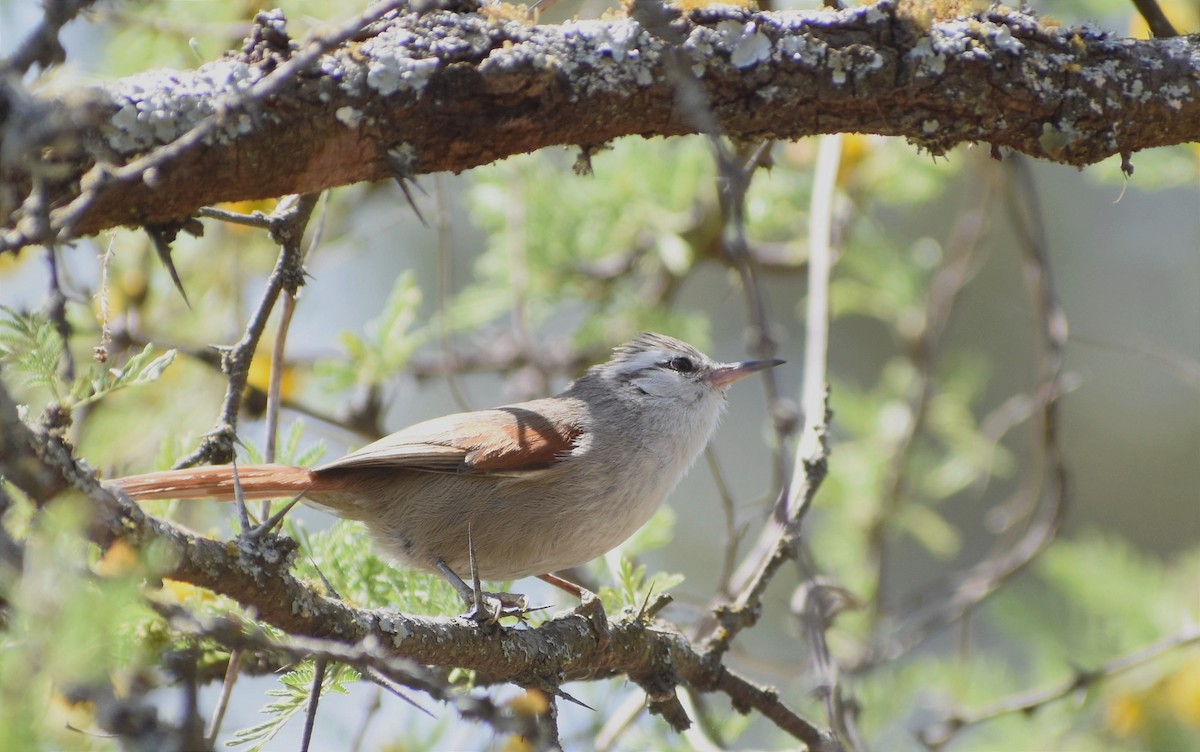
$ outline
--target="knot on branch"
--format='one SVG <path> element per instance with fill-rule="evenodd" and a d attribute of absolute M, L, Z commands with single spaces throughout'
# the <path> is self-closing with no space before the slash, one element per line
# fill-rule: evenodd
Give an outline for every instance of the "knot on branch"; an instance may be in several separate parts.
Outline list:
<path fill-rule="evenodd" d="M 255 16 L 250 33 L 245 40 L 242 51 L 247 62 L 260 64 L 264 72 L 270 72 L 280 64 L 287 61 L 297 50 L 297 46 L 291 39 L 286 29 L 287 21 L 282 9 L 276 9 L 260 11 Z"/>
<path fill-rule="evenodd" d="M 257 582 L 261 585 L 271 580 L 277 572 L 291 570 L 295 560 L 295 555 L 299 548 L 299 543 L 289 537 L 274 535 L 265 535 L 258 537 L 241 536 L 234 541 L 230 541 L 227 545 L 236 549 L 236 555 L 239 566 Z"/>

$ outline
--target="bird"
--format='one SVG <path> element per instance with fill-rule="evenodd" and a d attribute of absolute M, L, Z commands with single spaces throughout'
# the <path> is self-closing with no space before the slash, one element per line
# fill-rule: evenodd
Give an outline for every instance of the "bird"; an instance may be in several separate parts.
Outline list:
<path fill-rule="evenodd" d="M 118 478 L 107 483 L 133 500 L 196 498 L 234 500 L 239 489 L 245 500 L 303 496 L 306 503 L 365 524 L 378 550 L 400 565 L 441 574 L 479 614 L 479 580 L 505 581 L 536 575 L 586 601 L 590 592 L 552 573 L 584 564 L 619 546 L 654 514 L 707 445 L 726 406 L 728 387 L 746 376 L 784 363 L 777 359 L 718 363 L 683 341 L 662 334 L 644 333 L 613 349 L 611 360 L 591 367 L 554 396 L 482 410 L 456 413 L 418 423 L 313 469 L 277 464 L 197 467 Z M 475 578 L 475 588 L 465 584 L 464 572 Z"/>

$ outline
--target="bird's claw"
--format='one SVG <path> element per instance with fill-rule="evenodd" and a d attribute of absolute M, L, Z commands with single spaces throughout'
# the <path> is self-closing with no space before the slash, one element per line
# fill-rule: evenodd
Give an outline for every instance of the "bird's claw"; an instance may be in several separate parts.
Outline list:
<path fill-rule="evenodd" d="M 495 626 L 501 618 L 508 616 L 521 618 L 531 610 L 527 606 L 526 598 L 523 594 L 482 592 L 479 599 L 472 598 L 467 611 L 462 616 L 484 626 Z"/>

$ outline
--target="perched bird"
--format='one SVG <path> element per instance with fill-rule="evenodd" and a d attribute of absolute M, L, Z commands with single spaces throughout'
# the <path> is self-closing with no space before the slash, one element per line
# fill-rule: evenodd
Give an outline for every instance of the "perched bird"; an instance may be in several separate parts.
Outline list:
<path fill-rule="evenodd" d="M 783 363 L 773 359 L 719 364 L 680 340 L 647 332 L 615 349 L 609 362 L 593 366 L 556 396 L 478 411 L 454 414 L 418 423 L 331 462 L 311 469 L 275 464 L 235 468 L 245 500 L 303 495 L 308 502 L 346 518 L 363 521 L 380 550 L 404 565 L 442 573 L 468 603 L 477 606 L 475 591 L 462 580 L 474 561 L 480 579 L 505 580 L 537 575 L 583 598 L 586 591 L 550 573 L 585 563 L 618 546 L 651 517 L 707 444 L 725 407 L 727 387 L 745 376 Z M 109 482 L 134 499 L 235 498 L 234 467 L 213 466 L 126 477 Z"/>

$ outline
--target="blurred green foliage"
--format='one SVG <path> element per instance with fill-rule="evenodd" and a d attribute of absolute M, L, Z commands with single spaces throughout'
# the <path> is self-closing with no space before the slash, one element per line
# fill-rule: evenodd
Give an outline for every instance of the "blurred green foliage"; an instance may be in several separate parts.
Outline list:
<path fill-rule="evenodd" d="M 581 348 L 610 345 L 639 329 L 665 330 L 707 349 L 713 344 L 706 310 L 679 304 L 679 287 L 706 265 L 725 270 L 712 154 L 704 139 L 627 139 L 591 154 L 592 178 L 574 174 L 571 155 L 544 152 L 473 170 L 456 221 L 482 233 L 486 240 L 471 260 L 470 279 L 435 311 L 428 281 L 415 270 L 399 274 L 373 320 L 341 335 L 334 348 L 289 365 L 301 374 L 293 399 L 349 403 L 357 389 L 394 383 L 415 355 L 437 344 L 442 329 L 483 342 L 517 322 L 533 334 L 567 331 Z M 948 181 L 979 165 L 963 150 L 936 162 L 893 140 L 847 135 L 838 187 L 849 209 L 831 294 L 836 325 L 868 325 L 885 342 L 870 368 L 832 375 L 833 457 L 817 510 L 808 524 L 812 549 L 823 570 L 866 601 L 876 596 L 881 572 L 872 566 L 879 529 L 886 544 L 908 543 L 950 568 L 964 551 L 963 509 L 976 512 L 982 488 L 1020 483 L 1022 453 L 984 427 L 995 364 L 983 343 L 962 343 L 931 358 L 920 353 L 931 283 L 950 261 L 937 238 L 901 245 L 877 222 L 876 213 L 904 213 L 945 196 Z M 177 240 L 174 258 L 194 305 L 187 311 L 141 234 L 115 231 L 104 322 L 98 306 L 76 298 L 68 306 L 74 334 L 66 344 L 44 314 L 0 310 L 0 358 L 4 383 L 34 416 L 52 402 L 72 410 L 79 454 L 119 472 L 164 467 L 191 449 L 216 416 L 224 380 L 205 355 L 209 344 L 235 342 L 275 250 L 264 234 L 208 222 L 205 238 Z M 921 749 L 911 734 L 946 711 L 983 708 L 1012 693 L 1058 682 L 1197 623 L 1200 548 L 1164 560 L 1135 550 L 1118 537 L 1086 532 L 1054 543 L 1030 570 L 972 615 L 968 633 L 844 681 L 857 698 L 868 740 L 881 750 Z M 172 650 L 198 649 L 200 665 L 220 666 L 229 653 L 219 645 L 180 637 L 146 603 L 158 597 L 201 615 L 249 616 L 233 602 L 179 583 L 158 581 L 153 552 L 117 548 L 103 556 L 82 542 L 86 508 L 67 497 L 36 513 L 24 502 L 3 517 L 4 529 L 24 546 L 23 571 L 0 568 L 0 595 L 7 604 L 0 643 L 0 750 L 113 749 L 115 742 L 69 728 L 93 729 L 94 693 L 128 694 L 166 681 L 155 669 Z M 969 730 L 953 749 L 1183 750 L 1200 737 L 1200 662 L 1194 645 L 1029 714 L 1013 714 Z M 160 66 L 190 66 L 238 44 L 256 4 L 119 2 L 96 10 L 97 29 L 106 30 L 96 70 L 109 77 Z M 456 593 L 441 578 L 397 568 L 374 553 L 361 525 L 344 521 L 317 531 L 293 515 L 284 530 L 301 543 L 295 574 L 354 605 L 449 616 L 463 610 Z M 750 245 L 778 250 L 760 272 L 768 281 L 804 273 L 813 148 L 803 143 L 774 147 L 770 170 L 758 173 L 746 200 Z M 650 572 L 638 557 L 672 540 L 674 515 L 665 509 L 620 552 L 594 568 L 609 612 L 640 608 L 649 595 L 679 586 L 683 576 Z M 310 661 L 287 669 L 264 709 L 267 720 L 237 733 L 236 743 L 263 749 L 305 705 L 314 670 Z M 814 719 L 824 718 L 795 632 L 790 643 L 769 646 L 786 699 Z M 1179 147 L 1136 156 L 1140 187 L 1176 185 L 1195 178 L 1195 150 Z M 732 747 L 754 729 L 754 746 L 786 744 L 768 724 L 715 702 L 706 709 L 709 732 Z M 362 192 L 341 191 L 329 198 L 330 245 L 377 217 Z M 874 638 L 871 614 L 851 611 L 834 625 L 829 638 L 839 658 L 852 658 Z M 234 534 L 230 518 L 179 503 L 147 507 L 216 537 Z M 278 461 L 311 464 L 324 448 L 287 412 Z M 644 718 L 624 738 L 629 748 L 688 749 L 691 742 Z M 308 0 L 284 4 L 294 37 L 347 9 Z M 115 350 L 107 364 L 91 360 L 103 325 L 146 339 Z M 1071 18 L 1128 11 L 1126 3 L 1107 0 L 1048 9 Z M 359 676 L 333 665 L 324 678 L 326 690 L 345 691 Z M 612 706 L 625 687 L 608 683 L 584 688 Z M 435 748 L 455 731 L 441 723 L 421 743 Z M 64 346 L 75 355 L 79 376 L 63 377 Z M 782 325 L 798 329 L 804 301 L 797 300 Z M 1088 173 L 1104 180 L 1117 174 L 1114 160 Z M 242 456 L 255 462 L 262 454 L 247 440 Z M 778 601 L 766 618 L 787 621 Z"/>

